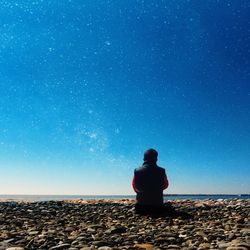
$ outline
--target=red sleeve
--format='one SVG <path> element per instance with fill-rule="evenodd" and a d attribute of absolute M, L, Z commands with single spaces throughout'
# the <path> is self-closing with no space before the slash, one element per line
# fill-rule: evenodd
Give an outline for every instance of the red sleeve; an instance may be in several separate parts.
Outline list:
<path fill-rule="evenodd" d="M 135 181 L 135 177 L 134 175 L 132 182 L 132 186 L 135 192 L 136 192 Z"/>
<path fill-rule="evenodd" d="M 169 185 L 168 180 L 166 174 L 164 177 L 164 184 L 163 188 L 164 190 L 168 188 Z"/>

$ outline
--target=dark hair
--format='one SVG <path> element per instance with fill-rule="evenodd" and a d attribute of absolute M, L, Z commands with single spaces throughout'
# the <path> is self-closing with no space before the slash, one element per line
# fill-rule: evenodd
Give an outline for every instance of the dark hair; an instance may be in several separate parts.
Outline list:
<path fill-rule="evenodd" d="M 158 154 L 158 152 L 154 149 L 149 149 L 145 151 L 144 154 L 144 162 L 157 162 Z"/>

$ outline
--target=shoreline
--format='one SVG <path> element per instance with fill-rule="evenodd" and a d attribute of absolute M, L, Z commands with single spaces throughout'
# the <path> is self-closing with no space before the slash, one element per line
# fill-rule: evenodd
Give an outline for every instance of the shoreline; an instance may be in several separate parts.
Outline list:
<path fill-rule="evenodd" d="M 34 202 L 53 201 L 76 200 L 83 200 L 90 201 L 88 200 L 112 201 L 135 200 L 137 195 L 0 195 L 0 202 L 4 202 L 9 201 L 18 202 L 22 201 L 27 202 Z M 246 199 L 246 200 L 250 199 L 250 195 L 246 194 L 238 195 L 228 195 L 220 194 L 216 195 L 206 194 L 197 194 L 193 195 L 185 194 L 163 194 L 164 201 L 187 200 L 221 200 L 242 199 Z"/>
<path fill-rule="evenodd" d="M 83 199 L 72 199 L 52 200 L 54 199 L 48 200 L 38 200 L 24 199 L 22 198 L 18 199 L 14 198 L 12 199 L 8 198 L 4 199 L 5 198 L 0 198 L 0 203 L 6 203 L 10 202 L 17 203 L 27 203 L 25 204 L 33 203 L 37 203 L 60 202 L 64 203 L 81 204 L 134 204 L 136 201 L 136 199 Z M 164 199 L 164 204 L 170 203 L 177 204 L 185 203 L 185 204 L 189 203 L 190 205 L 193 204 L 201 203 L 209 206 L 210 205 L 214 204 L 219 205 L 225 205 L 228 203 L 235 201 L 241 202 L 250 203 L 250 198 L 243 198 L 243 199 L 239 197 L 240 198 L 225 198 L 213 199 L 209 198 L 205 199 L 173 199 Z"/>
<path fill-rule="evenodd" d="M 137 195 L 106 195 L 102 196 L 96 195 L 98 196 L 86 195 L 81 196 L 73 195 L 0 195 L 0 202 L 13 201 L 21 201 L 34 202 L 57 201 L 70 201 L 68 200 L 77 201 L 77 200 L 84 201 L 111 201 L 109 202 L 116 201 L 114 202 L 120 201 L 131 200 L 135 201 Z M 197 195 L 190 195 L 186 194 L 182 195 L 175 195 L 170 194 L 166 195 L 163 195 L 164 201 L 187 200 L 191 200 L 196 201 L 203 200 L 250 200 L 250 195 L 209 195 L 202 194 L 204 195 L 195 194 Z"/>
<path fill-rule="evenodd" d="M 134 210 L 134 200 L 125 199 L 123 200 L 74 200 L 31 202 L 18 202 L 12 201 L 0 202 L 0 250 L 17 247 L 16 250 L 37 249 L 46 249 L 95 250 L 115 250 L 144 249 L 149 250 L 172 249 L 184 249 L 188 250 L 201 249 L 221 249 L 234 250 L 239 249 L 244 250 L 250 248 L 250 199 L 186 200 L 167 200 L 177 212 L 188 214 L 192 217 L 173 216 L 155 217 L 137 215 Z"/>

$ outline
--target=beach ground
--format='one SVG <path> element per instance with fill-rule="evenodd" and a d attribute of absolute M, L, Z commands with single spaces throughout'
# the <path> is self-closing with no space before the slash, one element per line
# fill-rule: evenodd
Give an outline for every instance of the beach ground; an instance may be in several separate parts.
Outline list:
<path fill-rule="evenodd" d="M 0 201 L 0 250 L 6 249 L 11 250 L 36 249 L 55 249 L 86 250 L 97 249 L 101 250 L 122 249 L 212 249 L 243 250 L 250 249 L 250 199 L 220 199 L 218 200 L 174 200 L 168 203 L 177 212 L 159 217 L 155 216 L 142 216 L 135 213 L 133 200 L 77 200 L 33 202 Z"/>

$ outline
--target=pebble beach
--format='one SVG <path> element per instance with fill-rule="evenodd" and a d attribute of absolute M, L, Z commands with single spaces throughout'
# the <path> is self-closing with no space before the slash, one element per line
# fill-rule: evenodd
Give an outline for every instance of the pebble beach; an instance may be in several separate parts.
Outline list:
<path fill-rule="evenodd" d="M 190 215 L 189 217 L 177 216 L 167 216 L 158 217 L 137 215 L 134 210 L 134 200 L 73 200 L 34 202 L 14 201 L 0 201 L 0 250 L 49 249 L 53 250 L 60 249 L 81 250 L 142 249 L 150 250 L 169 249 L 210 249 L 245 250 L 250 249 L 250 199 L 186 200 L 174 200 L 167 203 L 177 211 Z"/>

